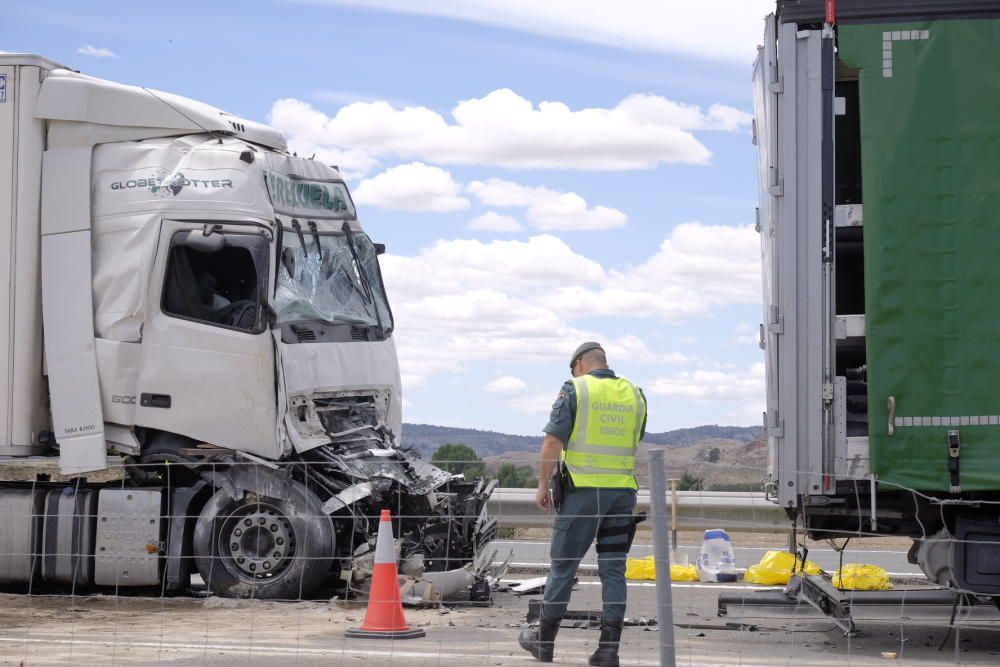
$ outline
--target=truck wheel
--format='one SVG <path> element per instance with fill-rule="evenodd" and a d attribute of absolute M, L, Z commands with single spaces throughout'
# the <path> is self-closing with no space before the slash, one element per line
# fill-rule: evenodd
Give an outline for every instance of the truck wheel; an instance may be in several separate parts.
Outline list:
<path fill-rule="evenodd" d="M 217 491 L 203 508 L 195 527 L 193 550 L 198 570 L 210 591 L 222 597 L 273 599 L 299 599 L 310 594 L 323 580 L 331 567 L 335 538 L 331 522 L 316 497 L 301 483 L 291 482 L 288 501 L 247 493 L 240 499 L 235 501 L 226 490 Z"/>

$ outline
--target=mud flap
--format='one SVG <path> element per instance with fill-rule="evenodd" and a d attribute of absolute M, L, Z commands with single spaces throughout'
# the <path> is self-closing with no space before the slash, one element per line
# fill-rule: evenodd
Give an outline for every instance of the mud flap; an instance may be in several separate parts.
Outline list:
<path fill-rule="evenodd" d="M 246 491 L 262 496 L 288 501 L 291 496 L 291 487 L 293 480 L 287 469 L 281 470 L 273 470 L 264 466 L 256 465 L 236 465 L 222 471 L 210 470 L 201 472 L 202 476 L 211 484 L 217 488 L 226 490 L 233 500 L 239 500 Z"/>

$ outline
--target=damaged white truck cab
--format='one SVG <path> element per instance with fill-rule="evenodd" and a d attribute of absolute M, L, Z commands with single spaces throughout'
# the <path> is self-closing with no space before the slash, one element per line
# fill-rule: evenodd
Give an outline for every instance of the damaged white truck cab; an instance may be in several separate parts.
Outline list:
<path fill-rule="evenodd" d="M 186 98 L 83 76 L 36 56 L 0 53 L 0 161 L 0 241 L 4 247 L 0 344 L 12 362 L 0 368 L 7 392 L 0 402 L 0 457 L 57 456 L 64 476 L 107 469 L 109 451 L 126 457 L 126 481 L 112 484 L 36 481 L 0 483 L 0 584 L 186 587 L 194 565 L 215 594 L 280 598 L 304 596 L 370 549 L 380 508 L 392 510 L 403 557 L 422 559 L 428 571 L 454 569 L 472 562 L 497 532 L 484 507 L 492 487 L 448 474 L 401 449 L 401 390 L 391 311 L 376 258 L 384 248 L 371 242 L 360 225 L 346 185 L 337 169 L 289 154 L 281 133 Z"/>

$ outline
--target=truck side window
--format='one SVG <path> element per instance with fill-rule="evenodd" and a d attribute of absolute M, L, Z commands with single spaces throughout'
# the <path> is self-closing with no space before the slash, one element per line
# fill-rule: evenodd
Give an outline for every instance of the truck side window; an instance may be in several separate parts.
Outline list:
<path fill-rule="evenodd" d="M 216 234 L 225 238 L 218 249 L 208 249 L 185 243 L 191 232 L 179 232 L 172 238 L 166 270 L 161 308 L 165 314 L 224 327 L 257 333 L 265 329 L 264 319 L 258 316 L 260 310 L 260 298 L 267 273 L 267 241 L 259 236 L 248 234 Z"/>

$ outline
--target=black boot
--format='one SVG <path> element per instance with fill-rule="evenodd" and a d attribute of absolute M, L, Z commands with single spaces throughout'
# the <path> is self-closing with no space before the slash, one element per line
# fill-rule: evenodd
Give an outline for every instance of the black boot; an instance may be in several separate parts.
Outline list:
<path fill-rule="evenodd" d="M 553 662 L 554 640 L 559 628 L 559 620 L 552 621 L 542 616 L 538 628 L 526 628 L 521 631 L 518 638 L 519 645 L 534 656 L 538 662 Z"/>
<path fill-rule="evenodd" d="M 598 649 L 590 656 L 589 665 L 595 667 L 619 667 L 619 647 L 623 626 L 623 621 L 602 621 Z"/>

